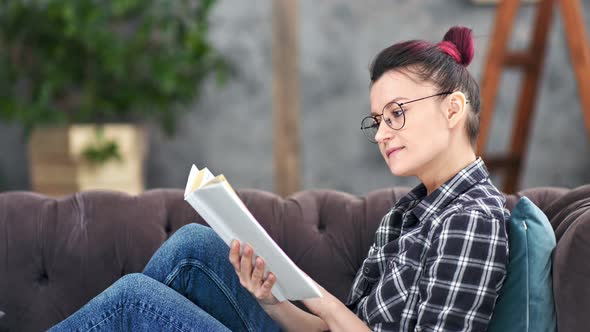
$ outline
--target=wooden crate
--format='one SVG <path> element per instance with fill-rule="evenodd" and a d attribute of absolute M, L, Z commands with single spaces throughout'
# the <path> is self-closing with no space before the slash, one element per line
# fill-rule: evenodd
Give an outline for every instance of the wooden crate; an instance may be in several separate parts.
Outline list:
<path fill-rule="evenodd" d="M 83 155 L 83 150 L 98 139 L 96 133 L 97 127 L 93 125 L 73 125 L 66 127 L 42 127 L 34 130 L 29 142 L 29 161 L 32 186 L 33 191 L 53 196 L 61 196 L 84 190 L 104 189 L 121 191 L 132 194 L 138 194 L 144 190 L 144 162 L 146 154 L 146 136 L 144 127 L 122 124 L 107 124 L 103 126 L 105 140 L 116 140 L 122 160 L 110 160 L 100 165 L 95 165 L 87 161 Z"/>

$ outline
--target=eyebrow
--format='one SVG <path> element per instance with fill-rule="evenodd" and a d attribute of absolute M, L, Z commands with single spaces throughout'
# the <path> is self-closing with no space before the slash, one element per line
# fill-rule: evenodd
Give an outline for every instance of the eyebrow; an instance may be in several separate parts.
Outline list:
<path fill-rule="evenodd" d="M 385 104 L 384 106 L 389 104 L 393 102 L 398 102 L 404 100 L 408 100 L 408 98 L 404 97 L 396 97 Z M 377 113 L 377 112 L 372 111 L 371 110 L 370 115 L 375 116 L 381 115 L 381 112 Z"/>

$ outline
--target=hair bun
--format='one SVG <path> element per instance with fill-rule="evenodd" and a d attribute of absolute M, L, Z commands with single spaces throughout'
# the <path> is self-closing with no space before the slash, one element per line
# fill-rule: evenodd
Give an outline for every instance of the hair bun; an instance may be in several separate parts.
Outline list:
<path fill-rule="evenodd" d="M 460 64 L 466 67 L 471 63 L 474 55 L 474 44 L 472 36 L 472 30 L 468 28 L 459 26 L 455 26 L 450 28 L 444 36 L 442 42 L 438 44 L 441 50 L 453 57 Z"/>

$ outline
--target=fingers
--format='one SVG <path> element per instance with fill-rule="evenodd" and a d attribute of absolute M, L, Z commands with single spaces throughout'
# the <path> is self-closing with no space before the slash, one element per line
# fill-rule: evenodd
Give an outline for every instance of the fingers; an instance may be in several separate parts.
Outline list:
<path fill-rule="evenodd" d="M 255 261 L 255 265 L 254 269 L 252 273 L 251 283 L 254 287 L 260 285 L 264 272 L 264 262 L 261 257 L 257 257 Z"/>
<path fill-rule="evenodd" d="M 252 273 L 252 262 L 253 250 L 247 243 L 244 247 L 241 258 L 240 263 L 240 276 L 244 281 L 249 280 L 251 279 Z"/>
<path fill-rule="evenodd" d="M 256 299 L 262 303 L 269 304 L 275 304 L 279 302 L 276 299 L 272 294 L 271 290 L 276 281 L 275 275 L 270 272 L 269 273 L 265 280 L 264 277 L 265 264 L 263 259 L 259 257 L 256 260 L 255 268 L 252 275 L 251 285 L 252 293 Z"/>
<path fill-rule="evenodd" d="M 253 263 L 254 249 L 246 243 L 240 255 L 240 244 L 238 240 L 233 240 L 230 245 L 229 259 L 240 280 L 240 284 L 245 288 L 262 304 L 271 305 L 278 303 L 277 299 L 273 296 L 271 290 L 276 281 L 276 276 L 270 272 L 266 278 L 264 277 L 265 265 L 263 257 L 257 257 Z"/>
<path fill-rule="evenodd" d="M 239 273 L 240 271 L 240 255 L 239 251 L 240 249 L 240 245 L 239 241 L 235 240 L 233 240 L 230 245 L 229 259 L 236 272 Z"/>
<path fill-rule="evenodd" d="M 276 281 L 276 279 L 275 275 L 271 272 L 270 271 L 266 279 L 263 283 L 261 287 L 262 291 L 267 294 L 270 293 L 273 286 Z"/>

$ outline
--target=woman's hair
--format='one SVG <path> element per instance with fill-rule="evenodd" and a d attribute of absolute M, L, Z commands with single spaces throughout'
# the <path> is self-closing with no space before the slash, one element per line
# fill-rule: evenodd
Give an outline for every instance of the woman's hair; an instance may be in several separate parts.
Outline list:
<path fill-rule="evenodd" d="M 460 91 L 465 94 L 471 109 L 469 113 L 466 128 L 468 137 L 472 146 L 475 146 L 479 130 L 480 97 L 478 84 L 466 68 L 472 60 L 474 53 L 474 45 L 470 29 L 463 27 L 451 27 L 444 36 L 442 41 L 436 44 L 421 40 L 413 40 L 397 43 L 382 50 L 373 61 L 370 67 L 371 84 L 375 83 L 384 73 L 393 70 L 404 70 L 415 74 L 420 81 L 434 83 L 439 93 L 453 91 Z"/>

